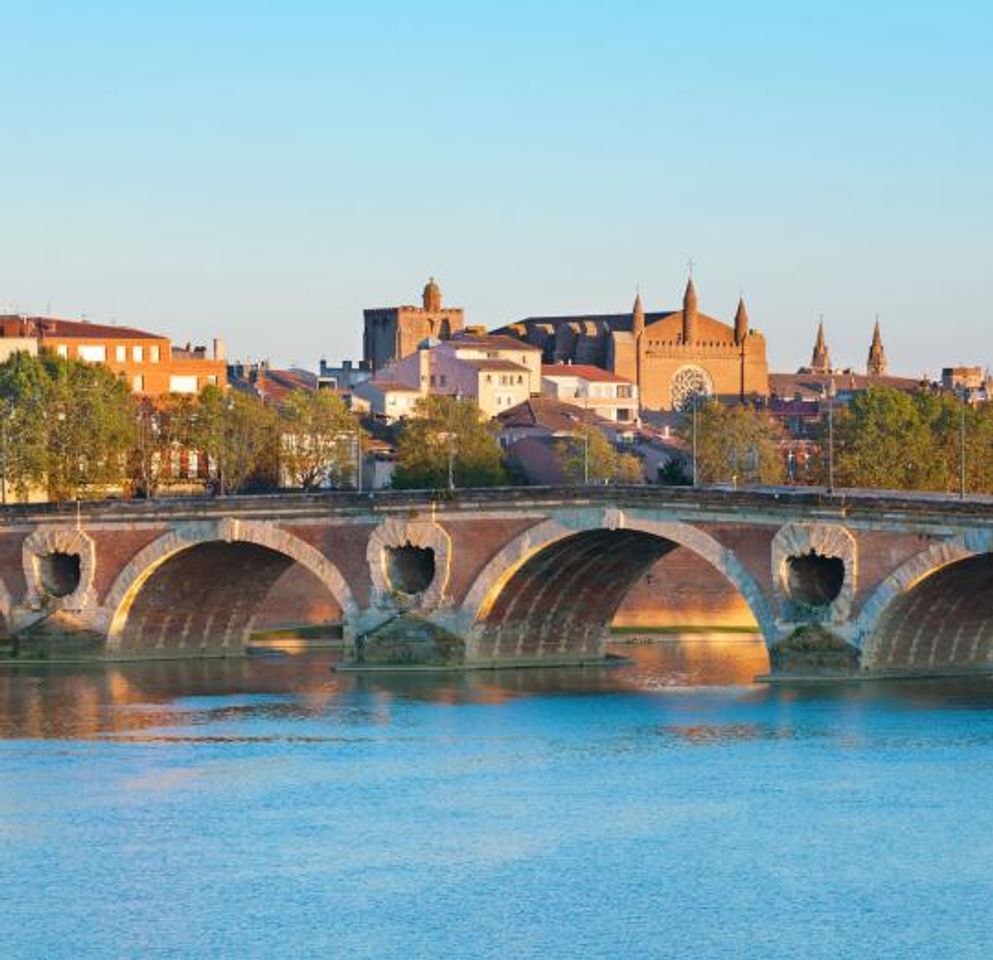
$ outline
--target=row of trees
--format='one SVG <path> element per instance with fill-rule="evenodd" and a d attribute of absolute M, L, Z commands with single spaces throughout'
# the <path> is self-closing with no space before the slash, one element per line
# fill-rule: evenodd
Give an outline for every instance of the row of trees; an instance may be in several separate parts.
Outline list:
<path fill-rule="evenodd" d="M 856 394 L 848 405 L 836 404 L 832 418 L 823 417 L 815 430 L 815 451 L 804 475 L 805 483 L 828 484 L 832 451 L 835 486 L 950 492 L 960 490 L 964 465 L 964 485 L 967 492 L 993 492 L 993 404 L 967 405 L 954 396 L 923 391 L 912 393 L 879 386 Z M 760 408 L 702 403 L 694 415 L 688 414 L 679 432 L 688 450 L 696 445 L 699 483 L 779 484 L 785 481 L 784 433 L 780 424 Z M 674 469 L 668 479 L 672 482 L 689 482 Z M 689 457 L 685 471 L 693 470 Z"/>
<path fill-rule="evenodd" d="M 171 395 L 153 400 L 133 395 L 124 382 L 102 365 L 59 358 L 47 353 L 37 357 L 18 352 L 0 366 L 0 462 L 4 491 L 21 500 L 39 492 L 56 501 L 123 491 L 128 495 L 153 496 L 171 477 L 170 465 L 181 455 L 195 454 L 206 483 L 218 493 L 233 493 L 248 487 L 271 488 L 283 481 L 310 489 L 327 484 L 344 485 L 354 482 L 359 423 L 339 397 L 325 391 L 291 393 L 277 409 L 249 395 L 208 386 L 198 397 Z"/>
<path fill-rule="evenodd" d="M 364 437 L 357 418 L 336 394 L 326 391 L 293 391 L 276 407 L 239 391 L 208 388 L 197 397 L 173 395 L 154 400 L 133 396 L 124 382 L 102 365 L 21 353 L 0 364 L 0 461 L 5 491 L 22 500 L 39 490 L 55 501 L 122 491 L 129 495 L 153 496 L 170 477 L 169 465 L 182 453 L 195 454 L 201 476 L 216 493 L 234 493 L 246 488 L 354 486 Z M 993 405 L 965 406 L 952 396 L 875 388 L 856 395 L 848 406 L 837 405 L 833 419 L 833 445 L 829 444 L 827 420 L 820 424 L 816 455 L 805 474 L 808 482 L 827 483 L 829 446 L 833 446 L 835 486 L 958 491 L 963 463 L 967 491 L 993 492 Z M 514 482 L 493 424 L 472 404 L 442 395 L 422 399 L 418 415 L 398 430 L 395 488 L 479 487 Z M 782 426 L 761 409 L 706 403 L 685 418 L 680 431 L 687 450 L 696 449 L 697 479 L 702 483 L 774 484 L 785 481 Z M 573 438 L 556 443 L 556 457 L 568 481 L 579 483 L 636 483 L 642 480 L 642 464 L 634 454 L 619 452 L 596 427 L 582 426 Z M 664 482 L 689 482 L 692 464 L 671 467 Z"/>

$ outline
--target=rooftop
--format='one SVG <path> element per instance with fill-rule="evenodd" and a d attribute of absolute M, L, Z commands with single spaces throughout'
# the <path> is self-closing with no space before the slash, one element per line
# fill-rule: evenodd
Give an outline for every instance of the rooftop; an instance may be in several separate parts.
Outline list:
<path fill-rule="evenodd" d="M 548 397 L 533 397 L 496 415 L 496 419 L 502 428 L 542 428 L 553 433 L 572 433 L 581 425 L 588 425 L 616 431 L 617 425 L 599 416 L 594 412 Z"/>
<path fill-rule="evenodd" d="M 16 322 L 25 326 L 28 336 L 55 337 L 85 339 L 124 339 L 167 340 L 165 336 L 123 326 L 91 323 L 87 321 L 31 316 L 24 316 L 14 314 L 0 316 L 0 326 L 6 327 Z"/>
<path fill-rule="evenodd" d="M 593 382 L 604 382 L 629 384 L 633 381 L 596 366 L 583 364 L 560 364 L 542 365 L 542 377 L 574 377 Z"/>
<path fill-rule="evenodd" d="M 536 352 L 541 352 L 541 348 L 525 342 L 512 336 L 499 334 L 487 334 L 483 335 L 460 332 L 454 335 L 448 342 L 455 347 L 467 346 L 490 349 Z"/>
<path fill-rule="evenodd" d="M 523 373 L 529 373 L 528 368 L 521 364 L 507 360 L 484 358 L 459 358 L 459 361 L 466 364 L 481 370 L 504 371 Z"/>

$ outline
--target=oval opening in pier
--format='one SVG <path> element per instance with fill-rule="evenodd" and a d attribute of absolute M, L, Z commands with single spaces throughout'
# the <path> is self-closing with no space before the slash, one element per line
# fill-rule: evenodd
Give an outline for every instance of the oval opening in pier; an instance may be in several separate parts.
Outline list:
<path fill-rule="evenodd" d="M 791 598 L 797 602 L 811 606 L 826 606 L 833 602 L 839 595 L 844 582 L 845 568 L 843 559 L 836 557 L 826 557 L 813 552 L 805 555 L 790 557 L 788 561 L 788 571 L 787 586 Z"/>
<path fill-rule="evenodd" d="M 416 547 L 408 543 L 400 547 L 387 547 L 387 571 L 390 584 L 394 589 L 407 594 L 421 593 L 428 588 L 435 576 L 435 555 L 433 549 Z"/>
<path fill-rule="evenodd" d="M 49 596 L 60 598 L 68 596 L 74 592 L 79 585 L 81 577 L 81 563 L 79 555 L 60 552 L 55 552 L 37 557 L 39 579 L 43 589 Z"/>

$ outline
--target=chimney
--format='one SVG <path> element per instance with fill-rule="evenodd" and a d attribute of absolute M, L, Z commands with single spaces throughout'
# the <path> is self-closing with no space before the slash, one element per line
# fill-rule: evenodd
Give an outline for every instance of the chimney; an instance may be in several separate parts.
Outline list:
<path fill-rule="evenodd" d="M 224 339 L 216 337 L 213 340 L 213 360 L 222 361 L 226 359 L 226 353 Z"/>

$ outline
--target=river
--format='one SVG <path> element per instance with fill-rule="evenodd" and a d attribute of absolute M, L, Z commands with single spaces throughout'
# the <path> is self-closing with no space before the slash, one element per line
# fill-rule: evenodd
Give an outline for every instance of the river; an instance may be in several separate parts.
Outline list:
<path fill-rule="evenodd" d="M 716 636 L 621 650 L 631 662 L 604 668 L 429 674 L 337 674 L 328 653 L 241 660 L 91 666 L 0 666 L 0 956 L 7 958 L 377 957 L 520 958 L 586 957 L 899 958 L 993 957 L 993 681 L 987 679 L 764 687 L 750 680 L 767 666 L 756 640 Z"/>

